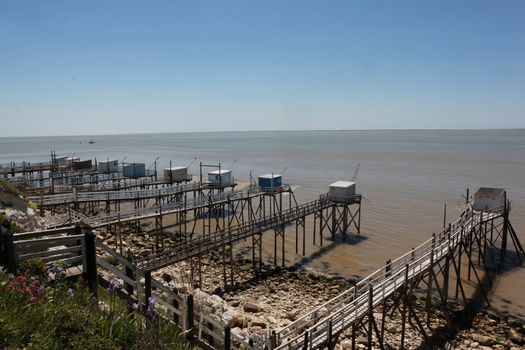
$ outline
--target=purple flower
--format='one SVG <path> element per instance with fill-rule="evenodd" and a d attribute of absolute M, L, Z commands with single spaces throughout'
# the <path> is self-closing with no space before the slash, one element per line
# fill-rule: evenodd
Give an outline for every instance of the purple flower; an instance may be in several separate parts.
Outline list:
<path fill-rule="evenodd" d="M 113 293 L 115 288 L 119 288 L 119 284 L 118 280 L 114 279 L 111 279 L 109 285 L 107 289 L 108 294 L 112 294 Z"/>
<path fill-rule="evenodd" d="M 116 287 L 118 288 L 119 286 L 119 281 L 113 278 L 112 280 L 111 278 L 110 284 L 111 286 Z"/>
<path fill-rule="evenodd" d="M 148 307 L 146 311 L 146 315 L 150 317 L 153 315 L 153 307 L 150 307 L 148 304 Z"/>
<path fill-rule="evenodd" d="M 132 306 L 133 310 L 138 311 L 139 309 L 139 303 L 133 303 Z"/>
<path fill-rule="evenodd" d="M 153 315 L 154 305 L 155 307 L 156 302 L 156 298 L 153 296 L 152 296 L 148 298 L 148 306 L 146 311 L 146 315 L 150 317 Z"/>
<path fill-rule="evenodd" d="M 55 266 L 53 266 L 50 270 L 49 268 L 49 272 L 53 274 L 57 277 L 58 276 L 62 273 L 62 271 L 59 267 Z"/>
<path fill-rule="evenodd" d="M 69 288 L 67 291 L 67 293 L 70 299 L 71 298 L 74 296 L 74 293 L 73 289 Z"/>

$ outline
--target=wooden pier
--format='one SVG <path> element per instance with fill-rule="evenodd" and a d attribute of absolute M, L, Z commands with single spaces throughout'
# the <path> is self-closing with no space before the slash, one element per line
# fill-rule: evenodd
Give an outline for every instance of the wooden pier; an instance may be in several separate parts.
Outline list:
<path fill-rule="evenodd" d="M 270 331 L 260 343 L 254 344 L 254 348 L 285 349 L 308 349 L 333 348 L 339 336 L 347 329 L 352 329 L 352 348 L 355 348 L 356 330 L 362 329 L 368 337 L 368 348 L 405 348 L 405 325 L 412 325 L 426 339 L 432 332 L 430 325 L 432 296 L 437 294 L 440 306 L 444 313 L 449 329 L 453 328 L 448 302 L 451 298 L 449 292 L 454 291 L 454 299 L 460 298 L 465 303 L 469 302 L 463 289 L 461 268 L 466 266 L 468 270 L 468 279 L 474 279 L 482 297 L 481 303 L 489 304 L 488 292 L 482 280 L 482 272 L 491 281 L 491 274 L 503 267 L 507 251 L 507 244 L 512 241 L 516 258 L 521 262 L 525 257 L 525 253 L 508 218 L 510 208 L 507 204 L 486 212 L 467 209 L 458 220 L 451 224 L 443 231 L 393 261 L 388 261 L 386 265 L 360 281 L 353 287 L 305 314 L 287 326 L 274 331 Z M 384 317 L 389 312 L 393 312 L 392 308 L 397 308 L 403 324 L 400 344 L 386 344 L 384 334 Z M 427 320 L 420 319 L 414 311 L 412 296 L 418 289 L 426 292 Z M 381 319 L 375 319 L 373 311 L 377 308 L 381 308 Z M 389 310 L 386 303 L 389 299 L 393 301 Z M 451 285 L 452 277 L 455 277 L 455 286 Z"/>
<path fill-rule="evenodd" d="M 525 252 L 509 219 L 510 203 L 505 196 L 502 206 L 477 211 L 469 202 L 459 218 L 440 232 L 396 259 L 387 261 L 385 265 L 327 302 L 304 313 L 287 326 L 245 338 L 232 334 L 230 327 L 205 311 L 191 293 L 179 294 L 152 276 L 154 271 L 185 261 L 191 266 L 191 283 L 202 286 L 202 259 L 212 251 L 222 255 L 224 288 L 234 283 L 233 253 L 235 245 L 241 242 L 251 242 L 253 268 L 256 272 L 262 265 L 262 235 L 273 235 L 273 263 L 284 267 L 286 234 L 294 234 L 291 224 L 295 224 L 295 252 L 305 255 L 306 225 L 313 220 L 312 243 L 322 245 L 324 233 L 339 234 L 345 239 L 350 232 L 359 234 L 361 223 L 361 195 L 355 195 L 344 201 L 335 201 L 327 193 L 312 201 L 298 205 L 290 188 L 285 186 L 276 191 L 268 191 L 255 187 L 239 190 L 224 191 L 229 186 L 213 187 L 198 182 L 157 188 L 137 188 L 133 190 L 81 192 L 31 197 L 42 206 L 61 208 L 62 213 L 54 215 L 54 225 L 66 227 L 15 235 L 2 226 L 0 238 L 1 263 L 13 271 L 22 260 L 38 257 L 50 264 L 58 260 L 81 271 L 95 294 L 97 284 L 108 285 L 110 277 L 119 279 L 125 285 L 119 296 L 130 302 L 145 303 L 150 296 L 157 296 L 158 304 L 157 315 L 169 320 L 184 331 L 189 338 L 209 348 L 220 349 L 333 349 L 342 335 L 350 333 L 354 350 L 358 332 L 367 336 L 368 349 L 405 348 L 407 326 L 411 327 L 427 339 L 432 333 L 431 320 L 439 315 L 431 311 L 439 307 L 449 329 L 453 328 L 449 301 L 453 299 L 468 303 L 490 304 L 489 289 L 498 273 L 513 259 L 520 263 L 525 259 Z M 126 223 L 139 223 L 144 220 L 155 220 L 155 246 L 147 255 L 132 256 L 117 247 L 111 247 L 95 236 L 94 232 L 103 228 L 117 237 L 120 226 Z M 395 315 L 403 321 L 399 341 L 394 344 L 387 341 L 385 326 L 386 314 Z M 163 218 L 167 215 L 174 215 L 180 240 L 164 244 Z M 415 295 L 424 297 L 426 315 L 415 311 Z M 476 285 L 475 299 L 471 301 L 463 285 L 467 281 Z M 98 215 L 89 215 L 88 205 L 104 208 Z M 38 172 L 42 164 L 32 168 L 22 167 L 24 173 Z M 117 265 L 110 264 L 102 255 L 109 255 L 118 261 Z M 120 203 L 133 203 L 132 209 L 120 209 Z"/>
<path fill-rule="evenodd" d="M 49 171 L 54 168 L 52 162 L 9 162 L 11 163 L 0 164 L 0 176 L 6 178 L 10 176 L 16 176 L 16 174 L 30 174 L 41 173 L 45 171 Z"/>
<path fill-rule="evenodd" d="M 122 188 L 117 191 L 91 191 L 72 193 L 63 193 L 51 195 L 32 196 L 28 196 L 27 199 L 42 206 L 47 207 L 57 206 L 61 205 L 74 203 L 95 202 L 120 201 L 132 201 L 138 199 L 145 199 L 156 198 L 180 194 L 185 192 L 205 190 L 213 187 L 207 184 L 201 184 L 197 182 L 192 182 L 187 184 L 170 186 L 152 189 L 144 189 L 130 190 L 126 188 Z"/>

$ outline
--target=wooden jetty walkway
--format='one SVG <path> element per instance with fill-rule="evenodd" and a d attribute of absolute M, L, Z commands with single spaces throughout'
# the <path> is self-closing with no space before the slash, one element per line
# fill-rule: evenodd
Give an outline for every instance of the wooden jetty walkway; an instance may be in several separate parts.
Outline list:
<path fill-rule="evenodd" d="M 86 216 L 70 209 L 65 213 L 52 215 L 46 224 L 50 228 L 73 225 L 81 222 L 92 228 L 98 228 L 127 222 L 153 218 L 180 212 L 185 212 L 203 208 L 213 205 L 218 205 L 236 201 L 253 198 L 266 194 L 258 188 L 254 188 L 246 190 L 221 192 L 191 198 L 187 198 L 182 201 L 171 202 L 158 205 L 137 208 L 107 213 L 103 213 L 93 216 Z M 108 196 L 114 195 L 114 197 L 134 199 L 155 198 L 159 198 L 159 191 L 164 191 L 164 196 L 173 191 L 171 194 L 180 193 L 181 188 L 173 187 L 167 187 L 163 189 L 151 190 L 109 192 L 102 196 L 108 198 Z M 86 198 L 96 198 L 98 192 L 89 194 Z M 79 192 L 77 195 L 82 196 Z"/>
<path fill-rule="evenodd" d="M 200 196 L 193 198 L 188 198 L 184 201 L 178 202 L 167 203 L 155 206 L 125 210 L 112 213 L 104 213 L 87 218 L 83 221 L 90 227 L 94 228 L 126 222 L 154 218 L 163 215 L 172 214 L 176 212 L 187 211 L 203 208 L 208 206 L 257 197 L 263 194 L 260 190 L 240 190 L 238 191 L 233 191 L 213 193 L 204 196 Z"/>
<path fill-rule="evenodd" d="M 200 237 L 195 238 L 170 247 L 168 249 L 135 261 L 137 268 L 143 271 L 148 272 L 155 270 L 213 251 L 218 251 L 227 245 L 232 245 L 237 242 L 272 229 L 281 228 L 287 224 L 315 213 L 327 208 L 333 204 L 331 200 L 326 196 L 322 196 L 320 199 L 300 205 L 284 211 L 264 217 L 260 219 L 229 227 L 228 229 L 220 230 L 214 233 Z"/>
<path fill-rule="evenodd" d="M 187 192 L 204 190 L 218 188 L 214 184 L 208 183 L 190 182 L 190 183 L 151 189 L 136 189 L 132 190 L 122 189 L 118 191 L 98 191 L 52 194 L 54 195 L 28 196 L 27 199 L 42 206 L 48 207 L 72 203 L 97 202 L 124 201 L 140 200 L 170 196 Z"/>
<path fill-rule="evenodd" d="M 146 176 L 137 179 L 133 178 L 125 177 L 122 172 L 108 173 L 110 174 L 93 171 L 63 171 L 54 173 L 50 173 L 46 176 L 40 173 L 36 175 L 30 174 L 10 178 L 10 182 L 15 182 L 20 185 L 25 185 L 27 189 L 36 192 L 40 192 L 47 191 L 53 193 L 57 193 L 72 192 L 74 189 L 78 191 L 101 191 L 116 190 L 157 185 L 161 185 L 171 183 L 163 179 L 158 179 L 154 170 L 146 169 Z M 186 181 L 192 180 L 188 178 Z"/>
<path fill-rule="evenodd" d="M 483 222 L 495 219 L 501 216 L 501 212 L 476 212 L 470 209 L 445 231 L 433 237 L 360 281 L 353 287 L 307 313 L 287 326 L 267 335 L 267 340 L 260 345 L 271 345 L 270 349 L 317 349 L 330 346 L 338 334 L 360 322 L 364 316 L 370 316 L 373 309 L 392 296 L 398 291 L 425 275 L 441 260 L 445 259 L 472 235 L 476 226 Z M 370 329 L 370 335 L 374 334 L 374 330 Z"/>
<path fill-rule="evenodd" d="M 48 171 L 52 169 L 54 165 L 50 162 L 11 162 L 9 163 L 0 164 L 0 175 L 4 177 L 11 175 L 13 176 L 18 173 L 29 174 L 36 172 Z"/>
<path fill-rule="evenodd" d="M 449 330 L 453 328 L 448 302 L 455 290 L 455 299 L 461 298 L 466 304 L 468 300 L 462 284 L 464 277 L 477 283 L 477 295 L 482 303 L 489 304 L 487 286 L 495 275 L 511 259 L 525 260 L 525 252 L 508 218 L 510 207 L 505 195 L 504 206 L 484 211 L 476 211 L 469 205 L 458 220 L 450 224 L 446 229 L 384 266 L 322 305 L 306 311 L 296 320 L 286 326 L 256 334 L 241 334 L 232 331 L 229 324 L 208 311 L 192 293 L 180 294 L 153 276 L 152 271 L 186 260 L 190 262 L 193 270 L 193 259 L 211 251 L 222 251 L 231 258 L 232 247 L 235 243 L 250 237 L 254 240 L 254 251 L 264 232 L 271 230 L 284 239 L 284 226 L 294 221 L 299 222 L 309 215 L 330 212 L 338 217 L 326 215 L 322 218 L 320 228 L 332 222 L 331 234 L 338 228 L 349 229 L 343 222 L 346 214 L 337 211 L 337 207 L 357 203 L 336 203 L 327 195 L 320 196 L 318 200 L 253 218 L 249 221 L 181 242 L 143 257 L 124 256 L 97 239 L 88 225 L 78 225 L 54 230 L 19 234 L 13 234 L 4 226 L 0 227 L 0 262 L 13 272 L 22 260 L 36 257 L 43 258 L 48 265 L 58 260 L 80 270 L 95 295 L 98 283 L 106 287 L 110 278 L 118 278 L 125 286 L 118 292 L 130 305 L 135 302 L 146 303 L 150 296 L 157 296 L 158 303 L 155 312 L 182 329 L 189 338 L 198 342 L 207 348 L 218 349 L 333 349 L 343 333 L 347 336 L 351 329 L 352 348 L 356 349 L 356 335 L 358 331 L 366 336 L 368 349 L 405 348 L 406 327 L 411 327 L 427 339 L 433 331 L 430 326 L 430 318 L 445 317 Z M 401 331 L 394 337 L 385 337 L 385 318 L 387 313 L 397 313 L 401 321 Z M 423 312 L 415 312 L 414 296 L 425 295 L 427 321 Z M 117 265 L 111 264 L 103 257 L 108 254 L 118 261 Z M 158 213 L 140 212 L 141 217 Z M 233 260 L 222 260 L 227 264 L 232 268 Z M 435 307 L 439 307 L 441 312 L 435 312 Z M 512 243 L 514 250 L 508 250 Z"/>

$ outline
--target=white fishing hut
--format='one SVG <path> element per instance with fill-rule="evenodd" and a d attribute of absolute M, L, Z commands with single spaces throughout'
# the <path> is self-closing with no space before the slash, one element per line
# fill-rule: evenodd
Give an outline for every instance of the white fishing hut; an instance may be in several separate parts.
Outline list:
<path fill-rule="evenodd" d="M 164 181 L 168 181 L 172 183 L 174 182 L 178 182 L 187 181 L 191 179 L 188 173 L 188 167 L 184 167 L 176 166 L 174 167 L 169 167 L 164 169 Z"/>
<path fill-rule="evenodd" d="M 233 184 L 233 181 L 232 170 L 221 169 L 220 170 L 216 170 L 209 172 L 208 173 L 208 182 L 209 182 L 214 185 L 229 185 Z"/>
<path fill-rule="evenodd" d="M 482 211 L 481 210 L 488 211 L 492 211 L 499 207 L 500 211 L 505 202 L 505 190 L 502 188 L 496 188 L 480 187 L 474 195 L 474 201 L 473 206 L 474 210 Z"/>
<path fill-rule="evenodd" d="M 118 160 L 108 160 L 106 161 L 102 161 L 98 162 L 97 168 L 99 172 L 104 173 L 111 173 L 118 172 L 119 168 L 118 167 Z"/>
<path fill-rule="evenodd" d="M 356 183 L 347 181 L 338 181 L 329 185 L 329 198 L 336 202 L 351 202 L 354 198 L 356 194 Z"/>
<path fill-rule="evenodd" d="M 74 163 L 80 161 L 80 158 L 78 157 L 67 157 L 65 160 L 65 166 L 68 168 L 73 168 Z"/>
<path fill-rule="evenodd" d="M 57 165 L 65 165 L 66 161 L 69 157 L 67 156 L 63 156 L 59 157 L 55 157 L 54 160 Z"/>

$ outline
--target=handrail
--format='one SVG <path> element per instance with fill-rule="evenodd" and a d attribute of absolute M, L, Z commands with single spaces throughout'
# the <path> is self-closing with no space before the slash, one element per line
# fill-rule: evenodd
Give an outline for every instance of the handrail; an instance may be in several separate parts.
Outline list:
<path fill-rule="evenodd" d="M 136 260 L 137 268 L 147 270 L 154 268 L 158 268 L 163 264 L 170 264 L 204 252 L 209 251 L 228 243 L 236 242 L 254 234 L 260 232 L 283 225 L 300 217 L 309 215 L 316 211 L 323 209 L 332 203 L 327 196 L 322 196 L 317 200 L 302 204 L 293 208 L 277 213 L 266 216 L 256 221 L 242 223 L 238 225 L 232 226 L 228 229 L 223 229 L 207 236 L 202 236 L 171 246 L 168 250 L 159 252 L 153 255 Z"/>
<path fill-rule="evenodd" d="M 176 194 L 201 188 L 200 184 L 197 181 L 182 185 L 170 186 L 161 188 L 151 189 L 130 190 L 112 191 L 82 192 L 74 193 L 58 194 L 42 196 L 29 196 L 28 199 L 32 201 L 41 203 L 45 205 L 58 204 L 73 202 L 95 201 L 116 200 L 126 200 L 151 198 Z"/>
<path fill-rule="evenodd" d="M 216 204 L 222 202 L 224 202 L 261 195 L 259 192 L 240 190 L 242 191 L 232 191 L 206 195 L 189 199 L 183 202 L 177 202 L 167 203 L 156 206 L 126 210 L 113 213 L 105 213 L 86 218 L 84 221 L 92 227 L 97 227 L 106 225 L 110 223 L 134 220 L 138 217 L 142 218 L 155 216 L 161 213 L 165 214 L 172 213 L 182 210 L 194 209 L 211 204 Z"/>
<path fill-rule="evenodd" d="M 455 248 L 473 228 L 481 222 L 501 216 L 500 207 L 493 208 L 490 212 L 478 212 L 469 207 L 455 222 L 441 232 L 379 269 L 372 273 L 352 287 L 312 310 L 295 321 L 275 332 L 275 337 L 278 345 L 277 349 L 296 348 L 303 338 L 305 332 L 309 332 L 309 338 L 312 343 L 316 341 L 316 336 L 324 336 L 329 321 L 332 322 L 333 331 L 346 328 L 367 312 L 368 295 L 371 287 L 374 294 L 373 305 L 377 304 L 402 286 L 405 282 L 405 272 L 411 279 L 430 268 L 431 260 L 437 261 L 448 254 L 450 250 Z M 268 332 L 263 339 L 264 345 L 269 343 L 270 332 Z M 301 331 L 306 326 L 306 331 Z"/>

